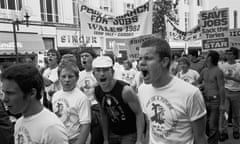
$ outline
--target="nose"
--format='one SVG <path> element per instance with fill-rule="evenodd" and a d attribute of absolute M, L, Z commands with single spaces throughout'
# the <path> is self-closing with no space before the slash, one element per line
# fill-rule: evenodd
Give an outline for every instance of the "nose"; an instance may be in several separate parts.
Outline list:
<path fill-rule="evenodd" d="M 140 68 L 141 66 L 145 66 L 146 64 L 145 60 L 144 59 L 140 59 L 142 60 L 139 60 L 139 64 Z"/>

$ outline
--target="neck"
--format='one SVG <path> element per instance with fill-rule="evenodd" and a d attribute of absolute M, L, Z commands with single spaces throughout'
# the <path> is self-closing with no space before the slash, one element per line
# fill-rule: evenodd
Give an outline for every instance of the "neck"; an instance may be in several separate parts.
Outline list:
<path fill-rule="evenodd" d="M 25 117 L 28 117 L 38 113 L 42 111 L 43 107 L 40 101 L 37 100 L 35 101 L 30 102 L 28 106 L 26 108 L 27 110 L 21 114 Z"/>
<path fill-rule="evenodd" d="M 57 64 L 53 64 L 48 66 L 50 67 L 48 68 L 53 69 L 57 67 Z"/>
<path fill-rule="evenodd" d="M 152 86 L 156 88 L 159 88 L 164 86 L 168 84 L 173 78 L 167 71 L 164 76 L 163 74 L 160 78 L 159 78 L 155 80 L 156 81 L 152 83 Z"/>
<path fill-rule="evenodd" d="M 87 65 L 85 68 L 86 71 L 88 72 L 92 71 L 92 67 Z"/>
<path fill-rule="evenodd" d="M 104 92 L 110 92 L 113 88 L 115 86 L 116 80 L 114 79 L 112 79 L 108 86 L 104 87 L 101 87 Z"/>

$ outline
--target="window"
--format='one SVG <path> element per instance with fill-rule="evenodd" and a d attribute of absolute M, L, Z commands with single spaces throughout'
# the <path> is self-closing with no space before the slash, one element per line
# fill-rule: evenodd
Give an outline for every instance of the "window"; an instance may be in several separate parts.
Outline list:
<path fill-rule="evenodd" d="M 3 9 L 17 10 L 21 10 L 22 8 L 22 0 L 0 0 L 0 8 Z"/>
<path fill-rule="evenodd" d="M 112 1 L 110 0 L 100 0 L 100 9 L 104 9 L 103 10 L 108 12 L 113 10 L 112 9 L 112 7 L 111 9 L 112 5 Z"/>
<path fill-rule="evenodd" d="M 49 22 L 59 22 L 58 7 L 58 5 L 57 0 L 40 0 L 41 17 L 42 21 Z"/>

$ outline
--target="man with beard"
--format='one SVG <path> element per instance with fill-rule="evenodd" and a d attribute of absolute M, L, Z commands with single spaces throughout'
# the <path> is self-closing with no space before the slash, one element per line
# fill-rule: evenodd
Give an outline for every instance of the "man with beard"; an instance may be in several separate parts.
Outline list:
<path fill-rule="evenodd" d="M 77 84 L 79 88 L 83 91 L 90 101 L 91 103 L 91 117 L 92 115 L 91 124 L 91 130 L 90 128 L 91 136 L 91 144 L 102 144 L 103 142 L 103 136 L 101 127 L 100 122 L 100 110 L 99 105 L 95 99 L 94 92 L 94 88 L 97 84 L 97 82 L 92 72 L 92 62 L 93 60 L 96 56 L 96 54 L 92 48 L 85 48 L 80 51 L 80 52 L 81 64 L 84 69 L 85 70 L 80 71 L 79 75 L 78 84 Z"/>
<path fill-rule="evenodd" d="M 171 62 L 171 49 L 167 41 L 157 38 L 153 38 L 143 42 L 142 46 L 139 52 L 139 62 L 140 70 L 143 75 L 144 84 L 139 87 L 138 95 L 142 106 L 143 111 L 146 115 L 148 120 L 149 140 L 149 144 L 207 144 L 205 135 L 206 119 L 206 110 L 204 101 L 200 90 L 196 87 L 175 77 L 170 74 L 169 69 Z"/>
<path fill-rule="evenodd" d="M 93 68 L 93 73 L 98 82 L 98 85 L 95 89 L 95 94 L 96 98 L 100 105 L 101 109 L 101 113 L 102 123 L 104 138 L 104 144 L 142 144 L 142 139 L 144 123 L 144 119 L 140 104 L 136 95 L 133 89 L 126 83 L 122 81 L 114 79 L 113 63 L 110 57 L 106 56 L 101 56 L 94 59 L 92 64 Z"/>

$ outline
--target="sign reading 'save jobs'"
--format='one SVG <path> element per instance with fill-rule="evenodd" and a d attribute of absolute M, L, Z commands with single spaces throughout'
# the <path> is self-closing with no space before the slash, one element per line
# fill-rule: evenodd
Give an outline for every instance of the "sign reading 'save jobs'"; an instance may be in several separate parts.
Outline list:
<path fill-rule="evenodd" d="M 227 8 L 221 8 L 223 9 L 218 9 L 207 11 L 203 11 L 200 13 L 201 27 L 202 39 L 202 43 L 203 49 L 211 49 L 228 48 L 229 46 L 229 38 L 228 40 L 229 32 L 229 9 Z"/>

